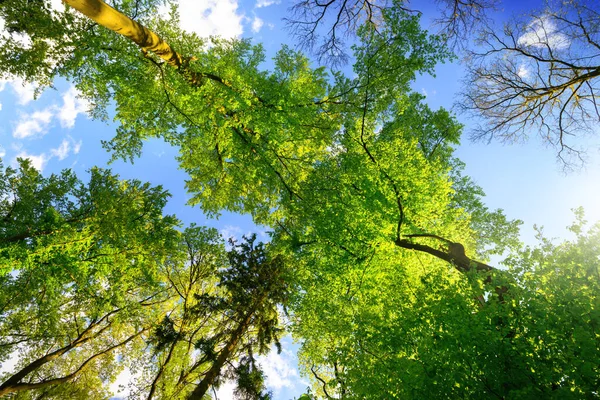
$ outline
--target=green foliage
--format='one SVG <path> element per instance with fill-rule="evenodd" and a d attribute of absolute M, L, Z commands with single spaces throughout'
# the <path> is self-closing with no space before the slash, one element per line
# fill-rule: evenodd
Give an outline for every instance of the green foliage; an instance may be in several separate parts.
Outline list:
<path fill-rule="evenodd" d="M 173 251 L 178 235 L 175 228 L 178 222 L 173 216 L 163 216 L 162 210 L 168 196 L 162 189 L 135 181 L 122 181 L 106 170 L 92 169 L 89 183 L 84 184 L 68 171 L 44 179 L 27 161 L 20 160 L 19 170 L 8 168 L 0 170 L 0 263 L 2 270 L 0 281 L 0 306 L 3 316 L 0 326 L 0 359 L 18 357 L 15 376 L 4 371 L 0 391 L 33 389 L 29 396 L 72 396 L 76 398 L 104 398 L 106 389 L 100 382 L 113 381 L 127 362 L 115 362 L 116 353 L 134 357 L 144 348 L 142 338 L 161 314 L 161 304 L 166 300 L 159 272 L 161 263 Z M 48 382 L 71 375 L 68 391 L 57 392 Z"/>
<path fill-rule="evenodd" d="M 598 312 L 600 236 L 599 224 L 586 231 L 580 221 L 572 226 L 577 239 L 556 245 L 541 237 L 540 246 L 513 252 L 509 262 L 511 275 L 517 279 L 500 302 L 494 295 L 483 308 L 475 306 L 472 287 L 450 275 L 440 266 L 437 270 L 414 259 L 379 260 L 377 255 L 364 267 L 360 290 L 356 290 L 351 280 L 343 280 L 337 275 L 322 283 L 324 293 L 309 303 L 305 298 L 297 315 L 303 322 L 296 325 L 297 335 L 305 338 L 301 356 L 306 373 L 312 375 L 311 368 L 327 383 L 326 389 L 330 395 L 344 393 L 344 398 L 502 398 L 519 399 L 542 398 L 595 398 L 598 385 L 600 349 L 597 330 L 600 319 Z M 325 287 L 347 294 L 336 301 L 325 293 Z M 315 391 L 324 396 L 322 383 L 315 381 Z M 396 264 L 403 264 L 401 268 L 389 268 Z"/>
<path fill-rule="evenodd" d="M 254 354 L 265 354 L 281 333 L 277 306 L 287 302 L 290 278 L 282 258 L 269 254 L 263 243 L 255 244 L 255 236 L 226 251 L 223 240 L 215 229 L 192 225 L 183 232 L 176 231 L 178 220 L 161 212 L 169 195 L 161 188 L 134 181 L 123 181 L 106 170 L 92 169 L 89 183 L 82 183 L 69 171 L 45 178 L 25 160 L 21 160 L 19 169 L 6 168 L 1 171 L 0 202 L 0 251 L 4 272 L 0 277 L 0 306 L 3 316 L 0 326 L 0 361 L 18 356 L 17 369 L 1 374 L 0 394 L 18 393 L 18 398 L 106 398 L 109 383 L 126 367 L 141 373 L 133 384 L 142 394 L 148 391 L 158 397 L 186 398 L 218 361 L 218 375 L 235 376 L 239 381 L 240 398 L 250 398 L 264 389 L 262 373 L 255 365 Z M 240 365 L 232 370 L 219 360 L 223 350 L 235 338 L 235 343 L 225 360 L 231 363 L 240 358 Z"/>
<path fill-rule="evenodd" d="M 233 391 L 237 399 L 244 400 L 269 400 L 273 398 L 270 392 L 264 393 L 264 375 L 261 370 L 257 368 L 253 360 L 247 358 L 243 358 L 235 370 L 234 378 L 236 379 L 237 385 L 236 389 Z"/>
<path fill-rule="evenodd" d="M 44 349 L 78 347 L 38 367 L 41 372 L 62 376 L 89 357 L 117 343 L 127 360 L 117 362 L 113 352 L 103 353 L 69 385 L 46 385 L 42 396 L 105 397 L 103 382 L 109 382 L 125 364 L 140 372 L 137 388 L 159 398 L 185 398 L 201 387 L 215 387 L 226 377 L 236 378 L 240 398 L 266 398 L 263 373 L 255 366 L 255 354 L 264 354 L 282 333 L 278 306 L 288 307 L 292 333 L 303 342 L 300 357 L 304 373 L 314 380 L 312 397 L 371 398 L 594 398 L 599 385 L 598 300 L 600 227 L 585 231 L 581 220 L 572 227 L 577 240 L 556 245 L 544 239 L 538 249 L 520 249 L 517 221 L 509 221 L 501 210 L 491 211 L 482 203 L 483 191 L 462 173 L 462 163 L 452 156 L 463 128 L 447 109 L 431 110 L 410 87 L 418 73 L 432 73 L 435 64 L 452 58 L 441 39 L 420 29 L 419 20 L 395 7 L 385 10 L 381 27 L 366 25 L 358 30 L 353 78 L 311 66 L 306 57 L 284 46 L 276 55 L 272 72 L 258 69 L 265 59 L 262 47 L 245 40 L 214 39 L 212 44 L 178 29 L 176 11 L 167 22 L 150 18 L 155 2 L 138 2 L 141 20 L 187 58 L 183 75 L 118 36 L 69 13 L 57 15 L 26 2 L 3 1 L 0 8 L 10 30 L 42 38 L 69 37 L 65 42 L 27 50 L 9 37 L 0 55 L 3 73 L 18 74 L 16 66 L 23 64 L 22 76 L 45 83 L 58 74 L 73 80 L 96 107 L 94 115 L 104 117 L 109 103 L 114 100 L 118 132 L 105 146 L 117 157 L 132 159 L 141 153 L 144 139 L 159 137 L 180 149 L 179 162 L 189 176 L 187 187 L 194 203 L 213 216 L 224 210 L 251 214 L 255 221 L 273 228 L 273 243 L 263 246 L 253 235 L 227 250 L 216 230 L 194 226 L 177 233 L 175 218 L 161 215 L 168 194 L 136 181 L 121 181 L 106 170 L 92 169 L 89 184 L 82 184 L 69 172 L 44 178 L 24 161 L 19 170 L 4 169 L 0 181 L 0 307 L 5 317 L 0 323 L 0 357 L 7 358 L 21 348 L 20 367 L 44 356 Z M 508 253 L 509 271 L 478 274 L 467 254 L 482 257 Z M 467 266 L 461 270 L 447 261 L 454 241 L 466 247 Z M 53 68 L 44 62 L 56 51 L 75 45 Z M 36 27 L 23 26 L 21 16 L 36 12 Z M 87 325 L 94 340 L 77 342 Z M 191 84 L 184 74 L 200 73 L 202 81 Z M 117 7 L 131 12 L 135 2 L 117 2 Z"/>

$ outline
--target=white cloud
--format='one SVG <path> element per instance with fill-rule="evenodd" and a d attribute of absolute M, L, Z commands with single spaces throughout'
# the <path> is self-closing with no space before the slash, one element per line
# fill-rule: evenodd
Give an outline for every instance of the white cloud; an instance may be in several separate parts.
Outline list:
<path fill-rule="evenodd" d="M 527 28 L 527 32 L 520 36 L 517 43 L 522 46 L 528 47 L 530 46 L 540 48 L 548 46 L 553 50 L 559 50 L 567 48 L 570 46 L 570 40 L 566 35 L 558 31 L 555 23 L 547 16 L 541 16 L 530 23 Z"/>
<path fill-rule="evenodd" d="M 51 154 L 56 157 L 60 160 L 61 160 L 65 159 L 68 155 L 71 148 L 71 146 L 68 140 L 64 139 L 63 140 L 58 148 L 54 148 L 50 150 Z"/>
<path fill-rule="evenodd" d="M 78 97 L 78 91 L 73 85 L 63 95 L 63 106 L 59 109 L 58 116 L 62 127 L 67 128 L 71 128 L 74 126 L 76 118 L 78 114 L 85 113 L 89 110 L 90 106 L 88 101 Z"/>
<path fill-rule="evenodd" d="M 31 114 L 21 114 L 13 133 L 13 137 L 20 139 L 27 138 L 38 134 L 42 135 L 46 134 L 53 116 L 51 109 L 49 108 L 41 111 L 36 111 Z"/>
<path fill-rule="evenodd" d="M 529 71 L 528 69 L 524 64 L 520 65 L 518 71 L 517 70 L 517 75 L 521 78 L 525 79 L 526 78 L 529 76 Z"/>
<path fill-rule="evenodd" d="M 82 141 L 81 140 L 78 142 L 74 142 L 73 140 L 73 154 L 78 154 L 80 150 L 82 145 Z"/>
<path fill-rule="evenodd" d="M 16 102 L 20 105 L 25 105 L 34 100 L 36 87 L 35 84 L 29 82 L 25 82 L 19 78 L 9 81 L 13 90 L 18 98 Z"/>
<path fill-rule="evenodd" d="M 226 240 L 230 240 L 228 239 L 232 238 L 235 240 L 239 240 L 241 237 L 242 230 L 239 226 L 226 225 L 226 226 L 219 231 L 219 232 L 223 237 Z"/>
<path fill-rule="evenodd" d="M 280 2 L 280 0 L 257 0 L 256 6 L 254 7 L 259 8 L 266 7 L 275 4 L 279 4 Z"/>
<path fill-rule="evenodd" d="M 236 387 L 235 381 L 227 380 L 218 388 L 216 392 L 217 392 L 216 398 L 219 399 L 233 399 L 234 397 L 234 391 Z"/>
<path fill-rule="evenodd" d="M 264 23 L 264 21 L 258 17 L 256 16 L 255 16 L 252 23 L 252 30 L 254 33 L 258 33 L 262 27 Z"/>
<path fill-rule="evenodd" d="M 0 158 L 4 157 L 6 154 L 6 152 L 3 146 L 0 145 Z"/>
<path fill-rule="evenodd" d="M 68 139 L 63 139 L 60 145 L 56 148 L 50 149 L 51 157 L 57 157 L 61 161 L 68 157 L 69 154 L 78 154 L 80 150 L 82 142 L 75 142 L 72 137 L 68 136 Z"/>
<path fill-rule="evenodd" d="M 242 21 L 244 18 L 243 14 L 237 14 L 238 4 L 237 0 L 207 0 L 203 1 L 193 0 L 179 0 L 179 4 L 180 24 L 183 29 L 190 32 L 194 32 L 201 37 L 207 37 L 212 35 L 216 35 L 228 38 L 232 38 L 240 36 L 243 32 Z"/>
<path fill-rule="evenodd" d="M 47 154 L 43 153 L 39 155 L 34 155 L 28 154 L 25 150 L 16 155 L 13 165 L 16 164 L 16 158 L 21 158 L 30 160 L 33 167 L 42 172 L 46 164 L 50 158 Z"/>
<path fill-rule="evenodd" d="M 279 355 L 273 347 L 270 352 L 265 356 L 259 358 L 259 363 L 266 376 L 265 383 L 268 388 L 278 391 L 284 388 L 293 389 L 300 380 L 298 372 L 295 366 L 297 363 L 296 356 L 289 350 L 284 349 Z"/>
<path fill-rule="evenodd" d="M 64 12 L 65 8 L 65 6 L 62 0 L 50 0 L 50 8 L 55 11 L 59 13 L 60 13 Z"/>

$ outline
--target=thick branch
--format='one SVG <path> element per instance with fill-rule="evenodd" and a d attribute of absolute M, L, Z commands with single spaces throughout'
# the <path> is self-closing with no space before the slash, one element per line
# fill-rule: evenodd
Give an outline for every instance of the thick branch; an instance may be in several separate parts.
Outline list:
<path fill-rule="evenodd" d="M 449 247 L 449 251 L 445 252 L 423 244 L 414 243 L 406 239 L 398 239 L 394 241 L 396 245 L 403 248 L 424 252 L 454 265 L 459 271 L 464 273 L 475 270 L 480 271 L 494 271 L 496 269 L 484 263 L 471 259 L 465 255 L 463 246 L 459 243 L 448 242 L 459 246 Z M 428 236 L 434 237 L 432 234 Z"/>

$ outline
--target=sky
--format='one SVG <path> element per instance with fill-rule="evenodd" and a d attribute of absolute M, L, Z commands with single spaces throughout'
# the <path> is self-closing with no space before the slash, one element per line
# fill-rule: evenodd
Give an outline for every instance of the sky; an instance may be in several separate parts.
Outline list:
<path fill-rule="evenodd" d="M 465 138 L 455 154 L 466 163 L 466 171 L 486 192 L 486 204 L 490 209 L 503 208 L 508 217 L 523 220 L 522 239 L 526 244 L 534 244 L 534 225 L 543 226 L 546 236 L 560 239 L 569 237 L 566 228 L 573 220 L 572 209 L 583 205 L 589 221 L 600 221 L 600 155 L 597 141 L 590 140 L 585 169 L 565 174 L 556 159 L 554 150 L 534 138 L 524 143 L 506 145 L 496 142 L 474 144 Z M 0 155 L 5 165 L 15 165 L 17 157 L 30 158 L 34 166 L 46 174 L 56 173 L 65 168 L 72 168 L 81 179 L 86 179 L 88 169 L 94 166 L 107 166 L 110 156 L 101 146 L 100 141 L 112 138 L 115 124 L 90 120 L 86 113 L 89 105 L 77 96 L 77 90 L 68 82 L 59 79 L 53 88 L 37 94 L 33 85 L 10 79 L 0 82 Z M 180 0 L 181 27 L 203 36 L 248 37 L 263 44 L 268 55 L 272 56 L 282 43 L 293 43 L 281 19 L 286 15 L 289 4 L 282 0 Z M 184 190 L 185 174 L 177 168 L 175 158 L 177 150 L 158 139 L 145 143 L 143 155 L 132 164 L 121 161 L 114 162 L 109 167 L 125 179 L 137 179 L 161 185 L 172 194 L 165 212 L 177 215 L 186 225 L 192 222 L 216 227 L 226 237 L 239 237 L 254 230 L 263 241 L 268 238 L 265 228 L 254 226 L 249 217 L 224 213 L 218 220 L 206 218 L 199 209 L 186 206 L 188 197 Z M 301 377 L 297 368 L 296 345 L 286 336 L 282 354 L 271 353 L 261 361 L 267 375 L 267 384 L 277 399 L 288 399 L 299 396 L 308 386 L 308 379 Z M 424 94 L 432 107 L 452 108 L 458 93 L 463 87 L 464 70 L 459 62 L 437 66 L 436 77 L 424 76 L 418 78 L 412 88 Z M 540 1 L 504 1 L 503 9 L 493 16 L 498 24 L 515 13 L 540 6 Z M 428 25 L 435 11 L 419 1 L 424 7 L 424 25 Z M 219 392 L 219 398 L 229 398 L 231 386 L 226 384 Z M 459 115 L 467 130 L 473 122 Z M 557 31 L 557 46 L 563 40 Z M 60 1 L 52 1 L 59 8 Z"/>

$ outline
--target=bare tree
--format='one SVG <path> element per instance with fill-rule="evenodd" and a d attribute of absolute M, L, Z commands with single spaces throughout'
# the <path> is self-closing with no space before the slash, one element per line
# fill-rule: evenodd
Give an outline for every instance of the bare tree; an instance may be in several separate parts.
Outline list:
<path fill-rule="evenodd" d="M 316 55 L 320 61 L 325 61 L 333 65 L 344 65 L 348 60 L 346 48 L 346 40 L 354 35 L 359 26 L 366 23 L 375 27 L 382 22 L 382 13 L 384 9 L 390 6 L 392 2 L 388 0 L 298 0 L 290 9 L 290 17 L 286 21 L 291 32 L 298 41 L 299 47 Z"/>
<path fill-rule="evenodd" d="M 377 27 L 384 22 L 385 10 L 390 8 L 401 9 L 409 15 L 421 15 L 420 11 L 407 1 L 395 0 L 298 0 L 290 9 L 290 17 L 286 19 L 288 27 L 299 43 L 299 47 L 312 53 L 318 57 L 319 61 L 339 66 L 345 64 L 348 59 L 346 42 L 351 39 L 361 25 L 370 25 L 377 33 Z M 500 0 L 437 0 L 439 16 L 434 21 L 440 33 L 445 36 L 449 45 L 453 48 L 462 49 L 475 28 L 487 21 L 487 11 L 496 8 Z"/>
<path fill-rule="evenodd" d="M 471 134 L 474 139 L 488 139 L 498 138 L 508 141 L 518 141 L 536 132 L 547 143 L 557 147 L 559 159 L 568 167 L 581 162 L 581 151 L 572 145 L 569 137 L 595 131 L 600 115 L 596 97 L 600 88 L 600 4 L 591 2 L 564 1 L 560 3 L 548 4 L 544 10 L 527 15 L 506 25 L 500 34 L 492 28 L 487 28 L 479 40 L 484 50 L 471 53 L 471 59 L 466 64 L 468 70 L 461 108 L 484 119 Z"/>
<path fill-rule="evenodd" d="M 501 0 L 437 0 L 439 16 L 434 21 L 439 30 L 438 32 L 446 37 L 447 42 L 450 47 L 456 50 L 464 50 L 469 42 L 472 36 L 480 26 L 485 25 L 489 22 L 489 17 L 488 12 L 497 9 Z"/>

